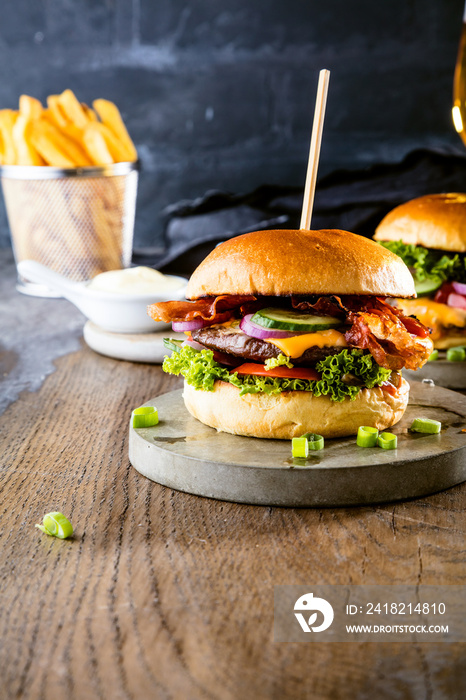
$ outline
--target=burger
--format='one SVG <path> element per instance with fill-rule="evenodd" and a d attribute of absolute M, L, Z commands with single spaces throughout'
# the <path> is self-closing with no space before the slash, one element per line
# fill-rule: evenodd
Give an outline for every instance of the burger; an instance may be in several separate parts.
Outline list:
<path fill-rule="evenodd" d="M 401 257 L 412 273 L 418 298 L 397 300 L 397 306 L 405 315 L 414 315 L 431 329 L 431 335 L 435 348 L 444 349 L 466 344 L 466 193 L 448 193 L 422 196 L 398 206 L 386 215 L 377 228 L 374 238 L 388 250 Z"/>
<path fill-rule="evenodd" d="M 408 403 L 409 385 L 401 376 L 402 367 L 419 368 L 428 358 L 433 349 L 428 330 L 418 320 L 408 317 L 385 301 L 386 297 L 415 297 L 414 282 L 408 269 L 399 257 L 371 240 L 340 230 L 271 230 L 248 233 L 231 239 L 217 246 L 195 270 L 187 286 L 187 301 L 172 301 L 150 305 L 147 312 L 155 321 L 171 322 L 174 330 L 186 332 L 185 342 L 165 341 L 173 353 L 162 362 L 164 371 L 184 377 L 184 402 L 189 412 L 203 423 L 224 432 L 262 438 L 289 439 L 310 432 L 329 438 L 355 434 L 361 424 L 385 429 L 400 420 Z"/>

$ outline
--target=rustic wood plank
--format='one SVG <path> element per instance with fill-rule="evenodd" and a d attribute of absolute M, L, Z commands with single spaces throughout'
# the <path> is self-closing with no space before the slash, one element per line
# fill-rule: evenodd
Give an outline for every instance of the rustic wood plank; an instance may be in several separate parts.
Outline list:
<path fill-rule="evenodd" d="M 235 700 L 239 698 L 459 698 L 466 681 L 462 644 L 277 644 L 273 642 L 273 586 L 279 584 L 385 584 L 389 583 L 464 584 L 466 580 L 464 535 L 466 530 L 465 485 L 418 501 L 374 507 L 319 510 L 254 507 L 214 501 L 171 491 L 142 478 L 127 460 L 127 428 L 131 408 L 181 384 L 158 367 L 114 361 L 85 349 L 58 359 L 56 368 L 36 393 L 24 392 L 2 418 L 0 489 L 0 696 L 7 698 L 179 698 Z M 69 516 L 77 533 L 72 541 L 60 541 L 44 536 L 34 526 L 46 511 L 59 509 Z"/>

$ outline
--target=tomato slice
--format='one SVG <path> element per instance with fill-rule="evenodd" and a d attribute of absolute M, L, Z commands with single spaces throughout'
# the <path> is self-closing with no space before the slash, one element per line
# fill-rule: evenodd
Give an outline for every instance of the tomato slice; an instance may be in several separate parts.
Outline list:
<path fill-rule="evenodd" d="M 444 282 L 440 288 L 435 295 L 434 300 L 439 303 L 447 304 L 448 296 L 455 291 L 451 282 Z"/>
<path fill-rule="evenodd" d="M 250 375 L 265 376 L 273 378 L 284 378 L 310 380 L 310 381 L 317 380 L 321 378 L 318 372 L 312 368 L 298 367 L 289 368 L 282 366 L 267 370 L 264 365 L 255 363 L 244 363 L 231 372 L 236 372 L 240 375 Z"/>

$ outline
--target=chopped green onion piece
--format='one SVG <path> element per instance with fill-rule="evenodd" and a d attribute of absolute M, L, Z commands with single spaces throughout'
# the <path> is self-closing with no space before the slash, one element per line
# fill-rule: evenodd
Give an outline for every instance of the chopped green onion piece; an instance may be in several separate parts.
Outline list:
<path fill-rule="evenodd" d="M 305 437 L 307 439 L 309 444 L 309 449 L 315 451 L 320 450 L 324 448 L 324 437 L 320 435 L 312 433 L 307 433 L 301 437 Z"/>
<path fill-rule="evenodd" d="M 158 412 L 156 408 L 152 406 L 143 407 L 145 406 L 134 409 L 132 413 L 132 428 L 141 428 L 150 427 L 158 424 L 159 421 L 158 416 Z"/>
<path fill-rule="evenodd" d="M 377 442 L 377 445 L 383 449 L 389 450 L 397 448 L 397 436 L 391 433 L 384 432 L 379 435 Z"/>
<path fill-rule="evenodd" d="M 438 360 L 439 353 L 438 350 L 435 349 L 429 356 L 427 361 L 434 361 Z"/>
<path fill-rule="evenodd" d="M 432 434 L 436 434 L 440 433 L 441 429 L 441 422 L 431 419 L 420 418 L 416 418 L 413 422 L 410 429 L 412 432 L 416 432 Z"/>
<path fill-rule="evenodd" d="M 459 346 L 458 347 L 454 347 L 447 350 L 446 357 L 448 361 L 455 362 L 461 362 L 465 361 L 466 357 L 466 351 L 465 347 Z"/>
<path fill-rule="evenodd" d="M 51 512 L 44 516 L 42 525 L 38 524 L 34 525 L 46 534 L 57 537 L 61 539 L 65 539 L 72 536 L 73 532 L 73 527 L 67 518 L 61 512 Z"/>
<path fill-rule="evenodd" d="M 357 445 L 361 447 L 374 447 L 377 445 L 377 441 L 379 433 L 378 429 L 373 427 L 367 426 L 361 426 L 358 428 L 357 439 Z"/>
<path fill-rule="evenodd" d="M 309 443 L 307 437 L 297 437 L 292 439 L 292 456 L 296 458 L 307 458 L 309 453 Z"/>

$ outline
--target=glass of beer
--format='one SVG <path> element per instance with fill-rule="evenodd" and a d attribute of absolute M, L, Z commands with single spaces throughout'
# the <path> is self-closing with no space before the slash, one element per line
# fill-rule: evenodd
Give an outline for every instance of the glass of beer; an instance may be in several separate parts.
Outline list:
<path fill-rule="evenodd" d="M 466 147 L 466 134 L 465 130 L 466 126 L 466 4 L 465 6 L 461 34 L 457 58 L 454 75 L 452 116 L 455 128 Z"/>

